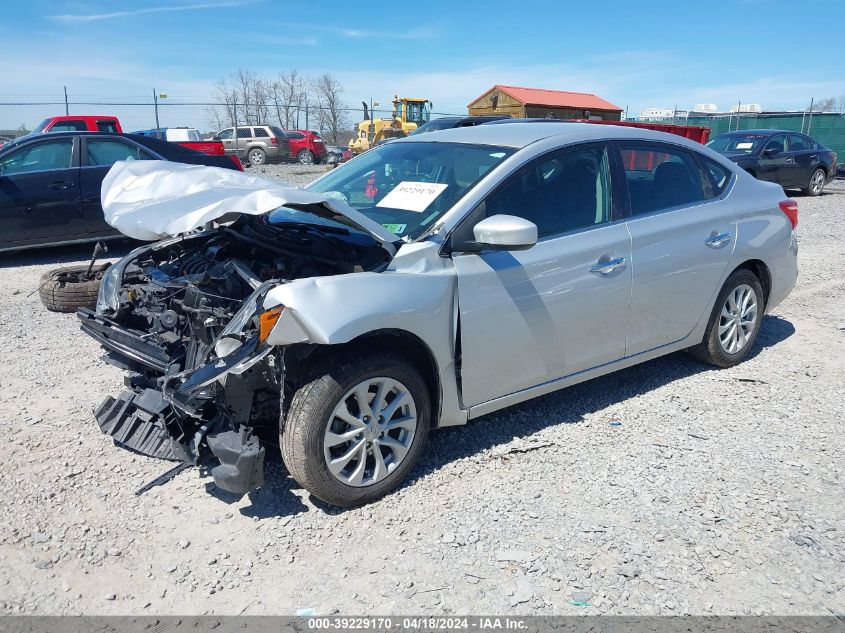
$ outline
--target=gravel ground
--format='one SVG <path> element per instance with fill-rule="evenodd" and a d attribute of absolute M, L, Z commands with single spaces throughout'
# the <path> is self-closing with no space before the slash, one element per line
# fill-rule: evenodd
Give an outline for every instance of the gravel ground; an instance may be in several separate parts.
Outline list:
<path fill-rule="evenodd" d="M 364 508 L 343 512 L 317 504 L 288 477 L 277 457 L 267 465 L 267 486 L 244 499 L 232 499 L 214 487 L 208 474 L 193 469 L 137 498 L 134 489 L 170 468 L 169 464 L 116 449 L 95 425 L 91 409 L 123 386 L 120 371 L 101 362 L 95 342 L 79 333 L 75 316 L 47 313 L 33 291 L 42 272 L 86 259 L 89 247 L 44 250 L 0 258 L 0 416 L 8 437 L 0 450 L 0 612 L 37 614 L 283 614 L 311 606 L 317 613 L 706 614 L 828 614 L 845 606 L 845 524 L 842 415 L 845 378 L 845 183 L 838 181 L 821 199 L 800 198 L 800 277 L 794 293 L 767 318 L 750 360 L 731 370 L 711 370 L 678 353 L 434 434 L 427 453 L 408 484 L 397 493 Z M 322 172 L 323 167 L 263 167 L 256 171 L 302 183 Z M 116 245 L 111 254 L 125 253 L 129 245 Z"/>

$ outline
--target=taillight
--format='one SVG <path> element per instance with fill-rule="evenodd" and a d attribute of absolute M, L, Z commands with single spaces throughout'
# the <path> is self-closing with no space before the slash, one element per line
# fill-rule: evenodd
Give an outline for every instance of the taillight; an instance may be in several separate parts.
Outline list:
<path fill-rule="evenodd" d="M 270 141 L 272 145 L 276 146 L 277 144 L 278 146 L 278 141 L 277 137 L 271 137 Z"/>
<path fill-rule="evenodd" d="M 787 217 L 791 224 L 794 230 L 798 224 L 798 203 L 792 199 L 787 199 L 780 202 L 779 207 Z"/>
<path fill-rule="evenodd" d="M 244 171 L 243 165 L 240 159 L 235 155 L 229 155 L 229 157 L 239 171 Z"/>

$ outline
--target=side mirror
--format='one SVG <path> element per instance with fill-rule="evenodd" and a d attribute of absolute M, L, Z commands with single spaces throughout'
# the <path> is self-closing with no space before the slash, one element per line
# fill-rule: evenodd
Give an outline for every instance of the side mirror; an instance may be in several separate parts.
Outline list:
<path fill-rule="evenodd" d="M 774 147 L 769 147 L 764 149 L 763 154 L 765 156 L 773 156 L 777 155 L 781 152 L 778 148 Z"/>
<path fill-rule="evenodd" d="M 218 134 L 214 134 L 216 135 L 212 136 L 212 140 L 217 141 L 221 140 Z"/>
<path fill-rule="evenodd" d="M 537 226 L 528 220 L 515 216 L 499 214 L 487 218 L 477 223 L 473 229 L 475 244 L 468 244 L 466 250 L 470 251 L 493 250 L 527 250 L 537 243 L 538 235 Z"/>

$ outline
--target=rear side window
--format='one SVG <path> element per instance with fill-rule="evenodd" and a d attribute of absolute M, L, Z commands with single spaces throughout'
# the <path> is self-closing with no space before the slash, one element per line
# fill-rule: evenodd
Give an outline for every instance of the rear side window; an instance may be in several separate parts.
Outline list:
<path fill-rule="evenodd" d="M 701 202 L 706 199 L 701 174 L 692 157 L 687 152 L 673 147 L 648 144 L 624 145 L 620 148 L 627 181 L 632 215 L 639 215 Z"/>
<path fill-rule="evenodd" d="M 152 157 L 138 147 L 125 142 L 109 139 L 87 139 L 88 166 L 109 166 L 118 161 L 126 160 L 130 161 L 151 159 Z"/>
<path fill-rule="evenodd" d="M 0 160 L 0 175 L 6 176 L 16 174 L 31 172 L 66 169 L 71 167 L 73 140 L 69 138 L 62 138 L 28 145 L 17 150 Z"/>
<path fill-rule="evenodd" d="M 222 140 L 225 139 L 231 139 L 233 135 L 233 129 L 229 128 L 230 129 L 225 129 L 218 133 L 217 135 L 218 139 Z"/>
<path fill-rule="evenodd" d="M 305 135 L 299 132 L 287 132 L 287 137 L 292 140 L 301 140 L 305 138 Z"/>
<path fill-rule="evenodd" d="M 717 198 L 723 194 L 728 187 L 728 184 L 731 180 L 731 172 L 723 167 L 715 161 L 700 155 L 699 155 L 710 179 L 710 184 L 712 188 L 712 196 L 708 195 L 707 197 Z"/>
<path fill-rule="evenodd" d="M 237 138 L 242 139 L 251 138 L 251 128 L 237 128 Z"/>
<path fill-rule="evenodd" d="M 260 137 L 265 138 L 270 136 L 266 130 L 263 128 L 257 127 L 255 128 L 254 129 L 254 136 L 256 137 Z"/>
<path fill-rule="evenodd" d="M 99 131 L 107 133 L 117 133 L 117 129 L 115 121 L 110 120 L 98 120 L 96 123 Z"/>
<path fill-rule="evenodd" d="M 78 120 L 70 120 L 66 121 L 59 121 L 48 129 L 49 132 L 72 131 L 86 131 L 87 127 L 84 121 Z"/>
<path fill-rule="evenodd" d="M 789 151 L 810 151 L 816 149 L 816 143 L 811 139 L 802 135 L 793 134 L 788 136 L 789 142 Z"/>

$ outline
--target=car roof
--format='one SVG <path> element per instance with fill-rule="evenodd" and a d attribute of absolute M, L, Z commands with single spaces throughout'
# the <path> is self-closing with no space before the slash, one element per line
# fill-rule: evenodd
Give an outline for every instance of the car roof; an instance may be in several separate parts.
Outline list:
<path fill-rule="evenodd" d="M 749 134 L 764 135 L 787 134 L 798 134 L 805 135 L 801 132 L 791 130 L 769 129 L 748 129 L 746 130 L 736 130 L 724 133 L 721 135 L 740 135 Z"/>
<path fill-rule="evenodd" d="M 422 135 L 413 135 L 394 142 L 443 142 L 498 146 L 519 149 L 546 138 L 554 137 L 565 143 L 604 139 L 636 139 L 668 142 L 701 148 L 701 145 L 677 135 L 635 127 L 556 121 L 558 122 L 511 122 L 464 127 L 433 131 Z"/>

